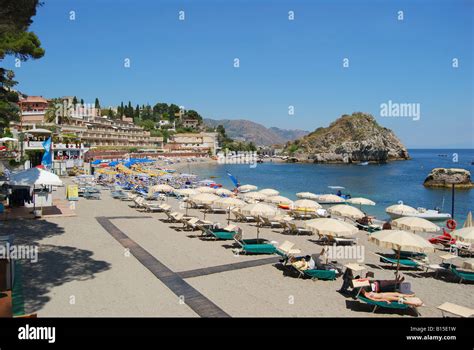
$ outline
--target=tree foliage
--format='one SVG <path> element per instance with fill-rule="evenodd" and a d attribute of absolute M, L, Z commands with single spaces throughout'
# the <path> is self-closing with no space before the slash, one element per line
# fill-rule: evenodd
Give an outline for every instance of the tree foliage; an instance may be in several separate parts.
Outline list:
<path fill-rule="evenodd" d="M 36 59 L 41 58 L 44 54 L 44 50 L 39 39 L 33 32 L 29 32 L 28 29 L 32 22 L 32 17 L 35 16 L 37 7 L 39 4 L 39 0 L 2 0 L 0 3 L 0 62 L 8 55 L 13 56 L 21 61 L 25 61 L 28 59 Z M 16 84 L 13 71 L 0 67 L 0 129 L 2 130 L 9 125 L 10 121 L 19 120 L 19 110 L 16 104 L 18 101 L 18 94 L 12 89 Z"/>

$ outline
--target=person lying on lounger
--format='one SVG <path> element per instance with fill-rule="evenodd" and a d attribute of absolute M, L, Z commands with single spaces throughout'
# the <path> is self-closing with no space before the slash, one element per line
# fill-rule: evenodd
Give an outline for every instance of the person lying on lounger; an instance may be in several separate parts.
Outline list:
<path fill-rule="evenodd" d="M 310 255 L 303 257 L 290 257 L 288 261 L 294 267 L 298 270 L 302 271 L 315 268 L 315 262 Z"/>
<path fill-rule="evenodd" d="M 400 285 L 404 280 L 404 276 L 400 276 L 393 280 L 376 280 L 369 277 L 373 277 L 373 274 L 369 275 L 369 271 L 365 277 L 370 283 L 372 293 L 373 292 L 394 292 L 398 289 Z M 353 273 L 351 269 L 346 269 L 343 276 L 343 283 L 341 287 L 338 291 L 343 294 L 350 294 L 348 289 L 351 285 L 353 279 L 359 279 L 361 276 L 353 276 Z"/>
<path fill-rule="evenodd" d="M 424 305 L 423 303 L 419 298 L 415 297 L 415 294 L 404 294 L 396 292 L 386 292 L 378 293 L 365 290 L 367 289 L 362 289 L 362 294 L 367 298 L 374 301 L 381 302 L 396 302 L 407 305 L 416 307 Z"/>

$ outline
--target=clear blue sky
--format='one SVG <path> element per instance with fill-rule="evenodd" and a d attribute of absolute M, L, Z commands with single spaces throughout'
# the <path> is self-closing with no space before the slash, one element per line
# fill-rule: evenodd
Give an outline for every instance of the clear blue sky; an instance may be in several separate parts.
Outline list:
<path fill-rule="evenodd" d="M 473 83 L 473 34 L 474 1 L 444 0 L 377 1 L 299 0 L 160 1 L 144 0 L 44 0 L 31 28 L 40 38 L 46 51 L 42 59 L 23 63 L 22 68 L 15 68 L 18 87 L 24 93 L 49 97 L 75 95 L 90 103 L 98 96 L 103 106 L 114 105 L 131 100 L 133 104 L 172 102 L 198 111 L 206 118 L 248 119 L 270 126 L 311 130 L 328 124 L 342 114 L 363 111 L 373 114 L 382 125 L 393 129 L 407 146 L 413 148 L 433 147 L 474 148 Z M 421 118 L 418 122 L 408 118 L 380 118 L 380 104 L 389 101 L 421 104 Z M 350 58 L 350 68 L 342 68 L 342 58 Z M 179 10 L 185 10 L 186 21 L 178 21 Z M 295 105 L 295 116 L 288 116 L 288 105 Z M 404 11 L 405 21 L 397 21 L 398 10 Z M 233 58 L 240 58 L 240 69 L 233 68 Z M 452 69 L 452 58 L 459 58 L 459 68 Z M 131 58 L 131 68 L 123 67 L 124 58 Z M 69 11 L 76 11 L 76 21 L 69 21 Z M 288 21 L 289 10 L 295 11 L 295 21 Z M 5 65 L 12 68 L 13 59 L 7 59 Z"/>

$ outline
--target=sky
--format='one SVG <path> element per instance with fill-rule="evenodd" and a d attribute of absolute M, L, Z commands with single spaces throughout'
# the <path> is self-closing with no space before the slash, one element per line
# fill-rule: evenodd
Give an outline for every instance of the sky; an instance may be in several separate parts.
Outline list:
<path fill-rule="evenodd" d="M 245 119 L 280 128 L 312 130 L 329 124 L 342 115 L 360 111 L 372 114 L 380 124 L 393 130 L 408 148 L 474 148 L 474 102 L 473 37 L 474 1 L 466 0 L 235 0 L 157 0 L 44 0 L 30 29 L 38 35 L 46 52 L 44 58 L 22 62 L 21 67 L 15 67 L 13 58 L 7 58 L 1 64 L 15 71 L 18 88 L 23 93 L 47 97 L 76 96 L 92 104 L 97 96 L 104 107 L 130 101 L 133 105 L 160 102 L 174 103 L 198 111 L 204 118 L 225 119 Z M 381 105 L 390 101 L 394 104 L 412 104 L 419 107 L 419 118 L 411 114 L 406 117 L 381 115 Z M 180 11 L 184 11 L 185 19 L 179 20 Z M 294 12 L 294 20 L 289 19 L 289 11 Z M 240 67 L 234 67 L 236 57 Z M 453 68 L 454 58 L 459 64 Z"/>

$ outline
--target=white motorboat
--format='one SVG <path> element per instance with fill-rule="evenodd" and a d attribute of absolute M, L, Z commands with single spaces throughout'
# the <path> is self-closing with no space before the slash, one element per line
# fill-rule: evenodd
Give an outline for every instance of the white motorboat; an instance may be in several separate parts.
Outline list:
<path fill-rule="evenodd" d="M 442 221 L 446 220 L 451 219 L 451 214 L 447 213 L 443 213 L 438 210 L 419 207 L 415 211 L 399 212 L 388 212 L 388 213 L 392 219 L 395 219 L 403 217 L 417 217 L 432 221 Z"/>

